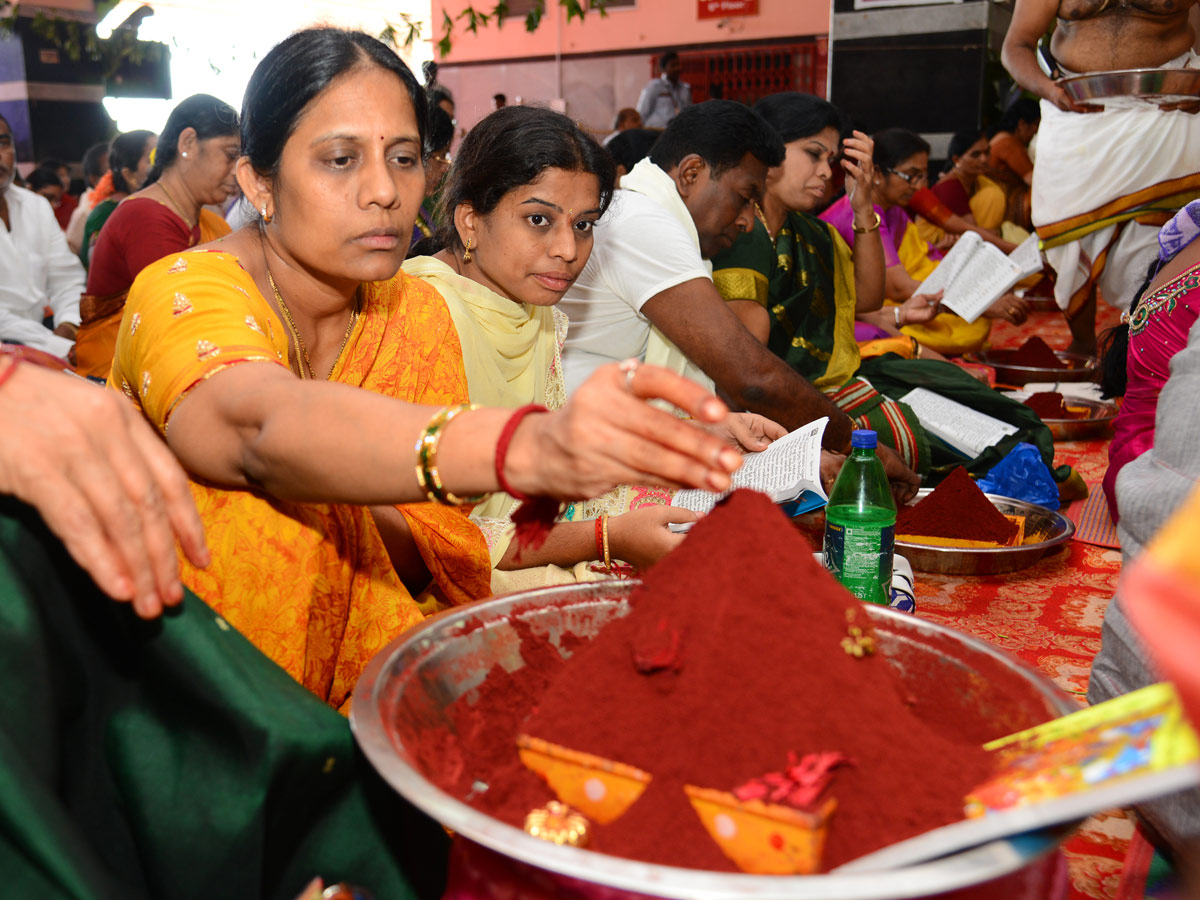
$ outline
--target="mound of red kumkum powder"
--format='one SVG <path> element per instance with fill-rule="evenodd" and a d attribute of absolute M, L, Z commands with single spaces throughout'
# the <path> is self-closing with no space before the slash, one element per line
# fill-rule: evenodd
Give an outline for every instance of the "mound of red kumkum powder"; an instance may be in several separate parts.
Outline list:
<path fill-rule="evenodd" d="M 812 549 L 765 495 L 740 490 L 696 525 L 683 545 L 646 573 L 643 586 L 631 597 L 632 613 L 611 623 L 558 669 L 521 730 L 529 735 L 646 770 L 653 779 L 641 797 L 616 821 L 593 829 L 591 849 L 630 858 L 699 869 L 735 870 L 702 825 L 683 791 L 686 785 L 730 791 L 743 788 L 810 754 L 823 754 L 830 782 L 818 799 L 833 796 L 837 801 L 822 865 L 826 870 L 873 850 L 963 818 L 963 796 L 990 773 L 990 762 L 980 744 L 999 735 L 963 725 L 960 705 L 919 701 L 905 695 L 892 665 L 880 654 L 855 659 L 842 645 L 848 634 L 847 611 L 853 611 L 861 627 L 869 622 L 860 604 L 813 559 Z M 517 825 L 529 806 L 505 809 L 500 816 Z"/>
<path fill-rule="evenodd" d="M 1020 527 L 997 510 L 962 466 L 955 468 L 936 489 L 915 505 L 903 507 L 899 510 L 895 534 L 955 538 L 967 540 L 988 541 L 1003 545 L 1007 544 L 1017 533 Z"/>
<path fill-rule="evenodd" d="M 1024 401 L 1024 405 L 1034 410 L 1042 420 L 1051 419 L 1075 419 L 1086 418 L 1086 412 L 1074 412 L 1066 406 L 1064 396 L 1058 392 L 1040 392 L 1033 394 Z"/>
<path fill-rule="evenodd" d="M 1020 348 L 1007 359 L 1006 363 L 1012 365 L 1039 368 L 1065 369 L 1070 367 L 1058 357 L 1050 346 L 1041 337 L 1033 336 L 1026 341 Z"/>

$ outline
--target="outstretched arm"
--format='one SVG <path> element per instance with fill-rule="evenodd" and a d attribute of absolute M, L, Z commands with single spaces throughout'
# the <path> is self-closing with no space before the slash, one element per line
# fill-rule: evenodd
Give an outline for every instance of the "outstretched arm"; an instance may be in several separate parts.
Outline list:
<path fill-rule="evenodd" d="M 851 422 L 829 399 L 766 347 L 742 325 L 709 279 L 697 278 L 665 290 L 646 301 L 640 311 L 695 364 L 700 367 L 733 402 L 747 410 L 759 413 L 791 430 L 823 416 L 830 417 L 823 444 L 829 449 L 842 450 L 849 445 Z"/>

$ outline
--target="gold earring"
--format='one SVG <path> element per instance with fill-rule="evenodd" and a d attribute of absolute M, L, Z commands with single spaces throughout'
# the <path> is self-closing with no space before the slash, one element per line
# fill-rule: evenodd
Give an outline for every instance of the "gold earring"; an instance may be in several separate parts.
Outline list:
<path fill-rule="evenodd" d="M 466 244 L 462 259 L 463 263 L 466 264 L 470 263 L 472 259 L 471 250 L 472 242 L 472 238 L 469 237 Z"/>
<path fill-rule="evenodd" d="M 273 217 L 267 213 L 267 208 L 265 202 L 262 206 L 260 211 L 264 224 L 268 224 L 272 221 Z"/>

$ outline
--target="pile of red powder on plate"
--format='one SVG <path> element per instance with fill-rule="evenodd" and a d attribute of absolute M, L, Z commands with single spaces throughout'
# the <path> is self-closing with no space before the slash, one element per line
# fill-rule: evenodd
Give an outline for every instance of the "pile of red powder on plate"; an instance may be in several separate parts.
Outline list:
<path fill-rule="evenodd" d="M 1033 336 L 1026 341 L 1021 347 L 1009 356 L 1005 363 L 1009 365 L 1049 369 L 1066 369 L 1070 367 L 1058 357 L 1050 346 L 1041 337 Z"/>
<path fill-rule="evenodd" d="M 1024 405 L 1032 409 L 1044 420 L 1082 419 L 1087 417 L 1086 411 L 1072 411 L 1066 406 L 1064 396 L 1058 392 L 1041 392 L 1033 394 L 1024 401 Z"/>
<path fill-rule="evenodd" d="M 1017 533 L 1020 527 L 1000 513 L 975 483 L 965 469 L 961 466 L 954 469 L 937 488 L 915 505 L 902 507 L 897 514 L 896 534 L 951 538 L 993 542 L 1005 546 Z"/>
<path fill-rule="evenodd" d="M 881 655 L 853 658 L 840 644 L 847 635 L 847 610 L 854 610 L 860 626 L 868 621 L 859 603 L 814 561 L 811 548 L 765 495 L 740 490 L 695 526 L 685 543 L 648 572 L 627 617 L 613 621 L 565 661 L 526 630 L 521 649 L 527 666 L 510 674 L 495 667 L 475 697 L 465 697 L 451 707 L 455 737 L 438 728 L 415 729 L 419 765 L 444 789 L 519 828 L 529 810 L 554 798 L 547 786 L 519 764 L 514 740 L 520 732 L 641 768 L 654 778 L 640 798 L 616 821 L 593 829 L 591 847 L 596 851 L 669 865 L 735 871 L 703 826 L 684 793 L 684 784 L 727 791 L 787 765 L 789 753 L 842 752 L 854 762 L 837 768 L 826 794 L 837 799 L 822 867 L 827 870 L 873 850 L 963 818 L 963 797 L 990 773 L 990 760 L 980 745 L 998 736 L 994 725 L 964 724 L 961 702 L 940 703 L 935 678 L 919 698 L 905 695 L 893 666 Z"/>

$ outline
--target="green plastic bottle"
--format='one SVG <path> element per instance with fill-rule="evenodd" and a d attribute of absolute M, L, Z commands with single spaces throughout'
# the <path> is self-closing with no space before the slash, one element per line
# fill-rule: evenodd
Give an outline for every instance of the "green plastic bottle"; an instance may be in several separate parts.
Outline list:
<path fill-rule="evenodd" d="M 877 436 L 873 430 L 855 430 L 852 434 L 852 450 L 834 484 L 826 509 L 826 525 L 824 535 L 824 562 L 827 569 L 850 591 L 861 600 L 890 606 L 895 530 L 897 511 L 882 462 L 876 456 Z"/>

